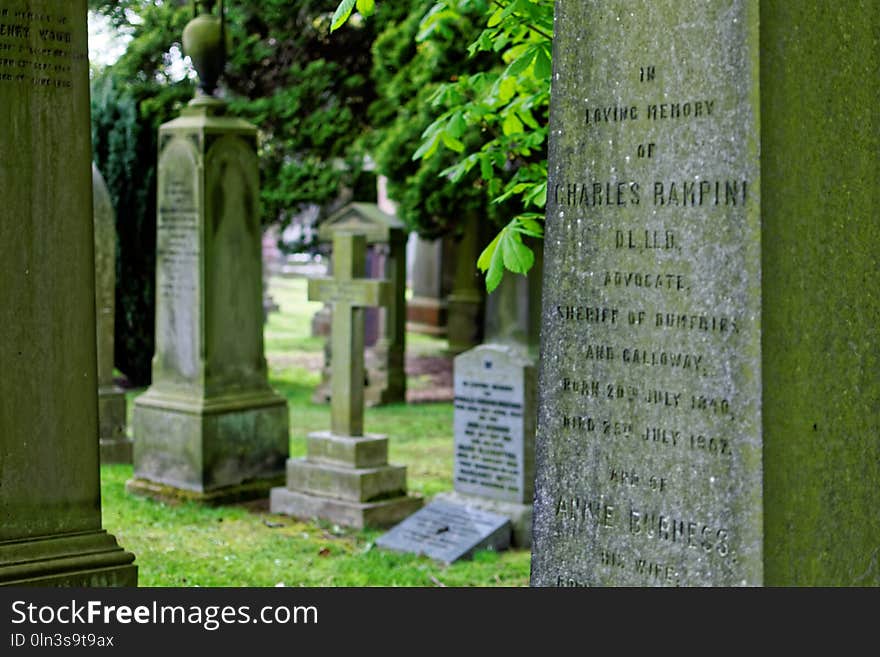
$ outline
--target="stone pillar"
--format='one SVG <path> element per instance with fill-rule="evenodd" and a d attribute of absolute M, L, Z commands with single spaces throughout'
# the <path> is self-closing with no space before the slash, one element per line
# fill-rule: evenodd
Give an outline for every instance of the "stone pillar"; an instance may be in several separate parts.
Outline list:
<path fill-rule="evenodd" d="M 136 402 L 134 411 L 135 477 L 127 486 L 130 491 L 155 497 L 185 498 L 214 503 L 264 496 L 272 485 L 282 482 L 289 443 L 287 402 L 269 387 L 263 346 L 261 242 L 256 128 L 242 120 L 226 116 L 223 102 L 203 96 L 191 102 L 180 117 L 159 129 L 156 351 L 153 361 L 153 384 Z"/>
<path fill-rule="evenodd" d="M 98 168 L 92 164 L 94 216 L 96 276 L 96 300 L 99 438 L 101 463 L 132 463 L 132 440 L 127 435 L 126 399 L 124 391 L 115 385 L 113 375 L 114 353 L 116 258 L 116 240 L 115 215 L 107 186 Z"/>
<path fill-rule="evenodd" d="M 449 351 L 454 354 L 460 353 L 476 346 L 481 341 L 484 306 L 484 283 L 476 264 L 480 251 L 482 228 L 479 216 L 474 213 L 467 217 L 463 227 L 463 234 L 456 250 L 455 275 L 452 291 L 448 298 L 448 329 L 447 336 Z"/>
<path fill-rule="evenodd" d="M 16 51 L 15 66 L 0 58 L 0 189 L 3 195 L 0 223 L 0 325 L 4 326 L 0 351 L 0 584 L 58 586 L 135 586 L 138 578 L 133 554 L 124 551 L 102 527 L 99 467 L 94 246 L 86 0 L 0 0 L 0 12 L 22 12 L 25 17 L 15 19 L 17 30 L 0 32 L 0 47 Z M 52 30 L 64 37 L 48 54 L 39 30 Z M 27 62 L 27 74 L 19 73 L 19 61 Z"/>

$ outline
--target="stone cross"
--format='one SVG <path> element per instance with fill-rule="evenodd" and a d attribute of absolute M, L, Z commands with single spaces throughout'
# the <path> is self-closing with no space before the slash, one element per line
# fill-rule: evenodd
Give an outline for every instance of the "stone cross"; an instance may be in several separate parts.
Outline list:
<path fill-rule="evenodd" d="M 333 306 L 331 336 L 332 353 L 331 392 L 331 432 L 336 435 L 357 437 L 363 435 L 364 381 L 364 308 L 390 305 L 392 290 L 390 282 L 364 278 L 366 267 L 366 237 L 360 234 L 337 232 L 333 240 L 333 255 L 334 277 L 310 279 L 308 289 L 308 300 L 329 303 Z"/>

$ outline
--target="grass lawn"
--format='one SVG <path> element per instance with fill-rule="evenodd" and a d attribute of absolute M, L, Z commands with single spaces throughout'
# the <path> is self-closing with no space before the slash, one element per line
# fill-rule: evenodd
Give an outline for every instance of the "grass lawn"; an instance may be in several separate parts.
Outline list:
<path fill-rule="evenodd" d="M 126 494 L 123 485 L 132 474 L 132 466 L 102 466 L 103 525 L 129 550 L 136 554 L 141 586 L 503 586 L 525 586 L 528 582 L 530 552 L 518 549 L 502 553 L 479 552 L 472 561 L 446 566 L 425 558 L 388 552 L 374 548 L 374 540 L 383 532 L 374 530 L 357 531 L 270 514 L 263 503 L 209 508 L 190 503 L 170 506 Z M 321 305 L 307 302 L 305 279 L 272 278 L 269 289 L 281 311 L 270 315 L 265 334 L 271 384 L 289 400 L 292 456 L 305 454 L 305 437 L 311 431 L 329 428 L 329 408 L 311 403 L 311 395 L 318 382 L 324 341 L 310 337 L 310 318 Z M 366 410 L 365 430 L 390 436 L 390 462 L 408 465 L 409 490 L 428 499 L 438 492 L 452 489 L 452 403 L 393 405 Z M 428 355 L 442 353 L 443 341 L 409 334 L 408 351 Z M 132 399 L 142 391 L 129 392 L 129 413 Z"/>

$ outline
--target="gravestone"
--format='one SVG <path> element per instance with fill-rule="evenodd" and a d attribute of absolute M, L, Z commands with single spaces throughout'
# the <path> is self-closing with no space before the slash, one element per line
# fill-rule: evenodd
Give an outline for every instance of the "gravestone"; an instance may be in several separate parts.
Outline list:
<path fill-rule="evenodd" d="M 471 558 L 477 550 L 503 551 L 509 547 L 511 535 L 510 521 L 505 516 L 445 501 L 436 500 L 408 517 L 375 541 L 378 547 L 400 552 L 422 554 L 448 564 L 458 560 Z"/>
<path fill-rule="evenodd" d="M 97 351 L 99 443 L 101 463 L 132 463 L 132 440 L 126 433 L 127 421 L 125 392 L 114 383 L 113 372 L 115 310 L 116 244 L 115 215 L 107 186 L 100 172 L 93 162 L 92 171 L 95 243 Z"/>
<path fill-rule="evenodd" d="M 95 270 L 93 233 L 87 14 L 86 0 L 0 0 L 0 187 L 3 197 L 0 225 L 0 315 L 3 331 L 0 349 L 0 585 L 89 586 L 135 586 L 138 572 L 132 554 L 123 550 L 101 526 L 95 312 Z"/>
<path fill-rule="evenodd" d="M 444 273 L 445 253 L 448 249 L 448 241 L 444 239 L 428 240 L 415 235 L 415 246 L 413 251 L 411 280 L 412 296 L 407 303 L 407 330 L 434 336 L 445 336 L 446 332 L 448 303 L 447 299 L 448 291 L 444 285 Z"/>
<path fill-rule="evenodd" d="M 262 238 L 260 224 L 260 196 L 256 127 L 226 113 L 226 103 L 210 95 L 223 62 L 200 58 L 201 90 L 176 119 L 160 127 L 159 137 L 155 354 L 152 363 L 152 385 L 134 402 L 134 478 L 126 484 L 130 492 L 157 498 L 185 499 L 218 503 L 265 496 L 271 487 L 283 481 L 289 442 L 287 403 L 269 386 L 263 339 Z M 184 31 L 184 44 L 194 39 L 192 25 L 211 23 L 208 14 L 201 14 Z"/>
<path fill-rule="evenodd" d="M 741 0 L 643 3 L 561 0 L 556 3 L 532 575 L 534 585 L 878 585 L 880 461 L 877 457 L 880 387 L 877 356 L 880 339 L 880 295 L 877 280 L 878 86 L 880 6 L 874 2 L 800 4 Z"/>
<path fill-rule="evenodd" d="M 458 354 L 478 345 L 483 335 L 482 326 L 485 306 L 483 277 L 479 272 L 476 264 L 479 256 L 484 223 L 476 213 L 471 213 L 463 218 L 462 234 L 456 248 L 455 269 L 452 289 L 448 298 L 447 340 L 449 351 L 453 354 Z"/>
<path fill-rule="evenodd" d="M 454 363 L 454 387 L 455 391 L 454 434 L 455 457 L 453 474 L 454 492 L 438 494 L 437 499 L 503 515 L 510 519 L 515 547 L 531 546 L 532 502 L 534 490 L 534 444 L 536 413 L 536 374 L 534 364 L 523 349 L 514 345 L 483 344 L 456 357 Z"/>
<path fill-rule="evenodd" d="M 332 243 L 334 232 L 341 231 L 364 234 L 368 245 L 368 257 L 372 253 L 374 266 L 369 273 L 370 278 L 387 278 L 392 288 L 389 306 L 382 308 L 366 308 L 365 312 L 375 311 L 377 334 L 372 342 L 365 334 L 365 344 L 370 345 L 366 351 L 366 386 L 363 397 L 368 405 L 379 405 L 406 401 L 405 349 L 406 325 L 406 255 L 405 251 L 406 239 L 405 227 L 397 218 L 382 211 L 375 203 L 352 203 L 328 218 L 319 228 L 319 240 Z M 327 362 L 322 373 L 322 382 L 315 394 L 314 400 L 325 402 L 330 400 L 332 349 L 328 346 L 325 352 Z"/>
<path fill-rule="evenodd" d="M 320 518 L 337 524 L 359 528 L 394 524 L 420 507 L 422 499 L 406 496 L 406 466 L 388 465 L 388 439 L 384 436 L 364 433 L 364 328 L 363 311 L 366 306 L 388 306 L 392 292 L 390 282 L 364 278 L 366 239 L 363 235 L 337 231 L 333 240 L 334 278 L 309 279 L 309 300 L 332 303 L 332 330 L 331 431 L 313 432 L 307 438 L 307 457 L 289 460 L 287 466 L 287 486 L 271 489 L 270 511 L 305 518 Z"/>

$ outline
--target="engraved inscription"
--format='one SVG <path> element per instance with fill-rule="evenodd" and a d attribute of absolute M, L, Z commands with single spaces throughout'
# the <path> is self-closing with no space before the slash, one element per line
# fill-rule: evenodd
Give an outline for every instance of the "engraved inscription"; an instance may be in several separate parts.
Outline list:
<path fill-rule="evenodd" d="M 85 42 L 79 44 L 69 25 L 69 19 L 67 15 L 54 11 L 35 11 L 11 8 L 0 8 L 0 84 L 19 84 L 48 89 L 70 90 L 73 85 L 73 62 L 85 62 L 88 56 Z"/>
<path fill-rule="evenodd" d="M 560 585 L 671 585 L 759 583 L 760 579 L 760 481 L 760 188 L 757 161 L 757 116 L 753 109 L 750 16 L 742 3 L 685 1 L 684 12 L 671 11 L 666 2 L 648 3 L 635 13 L 621 0 L 599 0 L 595 3 L 557 2 L 547 215 L 539 441 L 545 470 L 537 473 L 533 582 Z M 665 35 L 662 41 L 645 38 L 647 33 Z"/>
<path fill-rule="evenodd" d="M 532 502 L 532 460 L 534 416 L 533 395 L 534 376 L 532 364 L 512 348 L 495 345 L 483 345 L 455 357 L 454 405 L 455 455 L 453 477 L 456 491 L 520 504 Z"/>

